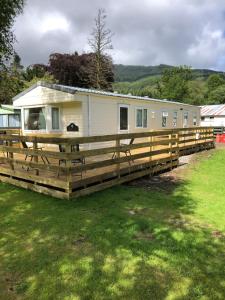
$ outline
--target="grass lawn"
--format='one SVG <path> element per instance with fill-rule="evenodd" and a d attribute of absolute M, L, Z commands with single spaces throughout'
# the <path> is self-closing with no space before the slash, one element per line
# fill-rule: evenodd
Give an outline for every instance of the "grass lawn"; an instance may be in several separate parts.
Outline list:
<path fill-rule="evenodd" d="M 205 158 L 188 168 L 185 180 L 170 192 L 161 190 L 124 186 L 117 187 L 85 197 L 73 202 L 59 200 L 0 183 L 0 300 L 50 299 L 54 300 L 91 299 L 147 299 L 151 300 L 164 299 L 169 300 L 194 299 L 225 299 L 225 168 L 225 150 L 217 150 L 206 154 Z"/>

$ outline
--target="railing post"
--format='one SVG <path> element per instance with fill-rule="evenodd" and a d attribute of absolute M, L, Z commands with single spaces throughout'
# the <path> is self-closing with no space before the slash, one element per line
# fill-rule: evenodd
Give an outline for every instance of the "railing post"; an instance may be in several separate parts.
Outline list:
<path fill-rule="evenodd" d="M 120 160 L 120 148 L 119 150 L 120 146 L 120 138 L 117 138 L 116 141 L 116 148 L 117 146 L 116 155 L 116 159 Z M 116 170 L 118 178 L 120 178 L 120 162 L 118 162 L 117 165 L 116 169 L 117 171 Z"/>
<path fill-rule="evenodd" d="M 38 148 L 37 137 L 34 137 L 33 146 L 33 150 L 36 150 L 37 152 Z M 34 155 L 34 162 L 38 164 L 38 154 L 36 155 Z M 39 169 L 36 169 L 35 172 L 35 173 L 38 177 L 39 173 Z"/>
<path fill-rule="evenodd" d="M 14 170 L 14 166 L 13 162 L 14 155 L 13 152 L 9 151 L 9 159 L 12 160 L 11 162 L 10 160 L 10 166 L 12 170 Z M 12 140 L 9 140 L 7 143 L 8 146 L 11 147 L 13 146 L 13 144 Z"/>

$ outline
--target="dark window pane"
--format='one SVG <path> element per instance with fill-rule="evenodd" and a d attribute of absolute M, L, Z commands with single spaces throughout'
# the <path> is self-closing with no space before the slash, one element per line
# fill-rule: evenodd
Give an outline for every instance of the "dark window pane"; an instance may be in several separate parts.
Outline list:
<path fill-rule="evenodd" d="M 128 108 L 126 107 L 120 107 L 120 130 L 128 130 Z"/>

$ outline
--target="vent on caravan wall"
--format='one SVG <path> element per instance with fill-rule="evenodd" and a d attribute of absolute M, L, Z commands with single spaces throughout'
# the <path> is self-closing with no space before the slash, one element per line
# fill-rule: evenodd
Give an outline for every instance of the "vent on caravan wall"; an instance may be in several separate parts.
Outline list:
<path fill-rule="evenodd" d="M 78 132 L 79 131 L 79 127 L 75 124 L 74 123 L 70 123 L 67 127 L 67 131 L 70 132 Z"/>

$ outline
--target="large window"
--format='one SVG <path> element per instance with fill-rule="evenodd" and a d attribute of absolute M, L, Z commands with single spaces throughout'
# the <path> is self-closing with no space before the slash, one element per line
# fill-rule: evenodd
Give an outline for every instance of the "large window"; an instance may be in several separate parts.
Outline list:
<path fill-rule="evenodd" d="M 0 115 L 0 128 L 19 128 L 20 126 L 20 115 L 18 114 L 7 114 L 5 115 Z"/>
<path fill-rule="evenodd" d="M 168 112 L 162 112 L 162 127 L 167 127 Z"/>
<path fill-rule="evenodd" d="M 183 127 L 187 127 L 188 125 L 188 112 L 184 112 L 183 119 Z"/>
<path fill-rule="evenodd" d="M 120 130 L 128 130 L 128 106 L 120 106 L 120 113 L 119 111 L 120 117 Z"/>
<path fill-rule="evenodd" d="M 32 108 L 24 109 L 24 126 L 25 130 L 45 130 L 46 128 L 46 117 L 45 108 L 43 107 L 35 107 L 37 108 Z"/>
<path fill-rule="evenodd" d="M 52 117 L 52 129 L 54 130 L 58 130 L 60 129 L 59 120 L 59 108 L 56 107 L 52 107 L 52 111 L 51 109 L 52 115 L 51 113 Z"/>
<path fill-rule="evenodd" d="M 139 108 L 137 108 L 136 111 L 136 127 L 139 128 L 147 128 L 147 109 Z"/>

